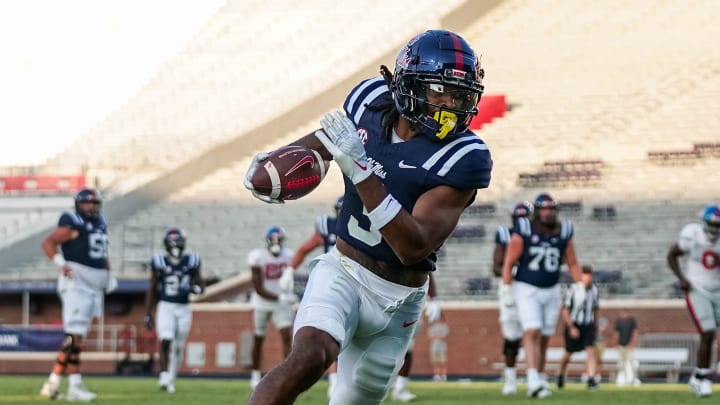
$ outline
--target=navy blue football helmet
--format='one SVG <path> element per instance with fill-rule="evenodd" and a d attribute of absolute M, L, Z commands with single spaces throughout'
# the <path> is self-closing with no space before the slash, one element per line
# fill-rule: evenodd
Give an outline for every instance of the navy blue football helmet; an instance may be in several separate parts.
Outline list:
<path fill-rule="evenodd" d="M 467 42 L 457 34 L 444 30 L 429 30 L 410 40 L 399 52 L 396 58 L 395 72 L 390 86 L 398 112 L 413 123 L 418 131 L 434 140 L 448 139 L 467 130 L 473 117 L 478 112 L 477 105 L 484 89 L 482 82 L 485 73 L 480 67 L 479 58 Z M 450 95 L 452 105 L 440 104 L 431 101 Z"/>
<path fill-rule="evenodd" d="M 710 241 L 715 242 L 720 235 L 720 208 L 716 205 L 707 205 L 703 211 L 702 220 L 703 218 L 703 228 Z"/>
<path fill-rule="evenodd" d="M 285 232 L 283 228 L 279 226 L 273 226 L 268 229 L 265 239 L 267 246 L 268 251 L 275 256 L 279 256 L 280 253 L 284 245 L 286 236 Z"/>
<path fill-rule="evenodd" d="M 523 202 L 516 204 L 512 212 L 512 217 L 513 219 L 530 217 L 533 213 L 534 209 L 532 204 L 527 201 L 523 201 Z"/>
<path fill-rule="evenodd" d="M 76 213 L 82 217 L 89 220 L 95 220 L 99 218 L 102 203 L 102 199 L 98 190 L 91 188 L 84 188 L 75 195 L 74 202 Z M 91 203 L 84 206 L 80 206 L 85 203 Z"/>
<path fill-rule="evenodd" d="M 165 233 L 163 240 L 164 245 L 166 250 L 171 257 L 180 258 L 185 248 L 186 244 L 186 236 L 185 232 L 181 229 L 177 228 L 169 228 Z"/>
<path fill-rule="evenodd" d="M 555 199 L 547 193 L 540 193 L 536 198 L 534 202 L 534 218 L 544 225 L 551 226 L 555 225 L 557 222 L 557 203 Z M 543 214 L 540 213 L 540 209 L 549 207 L 550 211 Z"/>

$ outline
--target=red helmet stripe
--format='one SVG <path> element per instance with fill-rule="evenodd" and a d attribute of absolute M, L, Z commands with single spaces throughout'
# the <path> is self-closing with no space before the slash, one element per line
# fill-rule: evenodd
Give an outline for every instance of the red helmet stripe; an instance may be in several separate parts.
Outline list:
<path fill-rule="evenodd" d="M 461 53 L 462 47 L 461 42 L 459 37 L 455 33 L 449 32 L 451 40 L 452 40 L 455 51 L 455 62 L 456 64 L 455 69 L 464 70 L 464 66 L 462 52 Z"/>

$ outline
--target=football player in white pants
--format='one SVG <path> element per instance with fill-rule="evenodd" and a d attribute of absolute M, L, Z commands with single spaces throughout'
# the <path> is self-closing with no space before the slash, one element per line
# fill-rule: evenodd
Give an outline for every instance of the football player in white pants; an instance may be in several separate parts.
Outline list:
<path fill-rule="evenodd" d="M 75 195 L 75 212 L 66 212 L 61 215 L 56 229 L 43 240 L 42 247 L 44 252 L 60 269 L 57 288 L 62 304 L 63 328 L 65 335 L 52 372 L 42 388 L 40 394 L 51 399 L 61 398 L 60 387 L 63 374 L 69 374 L 69 385 L 65 399 L 73 401 L 91 401 L 96 399 L 96 394 L 87 390 L 83 384 L 80 372 L 80 360 L 82 343 L 94 318 L 102 315 L 102 296 L 117 288 L 117 281 L 111 276 L 107 248 L 107 226 L 104 216 L 100 213 L 102 200 L 98 191 L 85 188 Z"/>
<path fill-rule="evenodd" d="M 201 257 L 196 253 L 184 253 L 187 237 L 184 231 L 178 228 L 170 228 L 165 233 L 163 240 L 166 254 L 157 254 L 153 256 L 151 263 L 151 276 L 149 289 L 146 298 L 146 312 L 144 320 L 147 328 L 151 330 L 156 326 L 160 345 L 160 371 L 158 384 L 161 390 L 171 393 L 175 393 L 175 382 L 178 371 L 182 363 L 183 348 L 192 325 L 192 313 L 189 302 L 189 294 L 201 294 L 204 289 L 204 281 L 201 274 Z M 156 324 L 151 311 L 157 302 Z"/>
<path fill-rule="evenodd" d="M 503 305 L 510 307 L 516 304 L 523 330 L 522 340 L 526 355 L 528 396 L 542 398 L 552 395 L 544 372 L 546 351 L 550 337 L 554 334 L 561 308 L 561 300 L 559 280 L 561 263 L 567 263 L 571 276 L 577 285 L 574 302 L 581 304 L 585 301 L 586 290 L 581 271 L 574 248 L 572 224 L 568 221 L 557 221 L 557 202 L 548 194 L 542 193 L 535 198 L 532 220 L 525 218 L 518 219 L 505 256 L 502 269 L 503 281 L 499 291 Z M 512 268 L 516 263 L 518 268 L 513 276 Z"/>
<path fill-rule="evenodd" d="M 697 354 L 697 366 L 689 381 L 690 389 L 700 397 L 706 397 L 712 395 L 712 384 L 710 379 L 712 351 L 712 345 L 716 338 L 716 332 L 720 324 L 720 207 L 716 205 L 708 205 L 704 210 L 702 216 L 702 223 L 692 223 L 685 226 L 682 230 L 678 240 L 670 249 L 667 256 L 669 266 L 678 279 L 681 287 L 686 293 L 686 299 L 688 310 L 700 336 L 700 343 Z M 687 254 L 687 260 L 684 271 L 681 270 L 678 258 Z"/>
<path fill-rule="evenodd" d="M 292 340 L 293 304 L 297 302 L 297 297 L 292 290 L 292 284 L 287 282 L 281 287 L 281 279 L 289 277 L 288 281 L 292 280 L 290 262 L 293 256 L 293 252 L 284 246 L 286 237 L 285 231 L 280 226 L 272 226 L 267 232 L 265 237 L 266 247 L 254 249 L 248 254 L 248 261 L 251 268 L 254 291 L 252 298 L 255 334 L 254 343 L 252 351 L 252 367 L 250 383 L 252 390 L 261 382 L 262 350 L 267 328 L 267 323 L 271 320 L 280 333 L 283 344 L 283 354 L 285 358 L 290 351 Z"/>
<path fill-rule="evenodd" d="M 520 342 L 523 333 L 518 314 L 516 305 L 510 306 L 499 304 L 499 320 L 504 341 L 503 344 L 503 351 L 506 366 L 503 373 L 504 381 L 502 392 L 504 395 L 515 394 L 517 391 L 517 381 L 516 362 L 519 352 Z M 509 228 L 503 226 L 499 226 L 496 232 L 495 241 L 495 247 L 493 253 L 493 272 L 496 277 L 500 277 L 500 283 L 502 283 L 502 267 L 507 246 L 510 241 L 516 220 L 520 218 L 526 218 L 532 214 L 533 210 L 533 206 L 529 202 L 525 201 L 516 204 L 512 211 L 511 216 L 513 223 L 513 227 Z"/>

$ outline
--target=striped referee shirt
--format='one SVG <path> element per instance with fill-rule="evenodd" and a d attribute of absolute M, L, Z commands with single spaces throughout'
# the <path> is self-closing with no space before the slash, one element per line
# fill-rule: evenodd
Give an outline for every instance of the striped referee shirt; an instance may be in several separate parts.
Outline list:
<path fill-rule="evenodd" d="M 595 312 L 599 305 L 599 300 L 597 287 L 593 284 L 587 291 L 586 299 L 582 305 L 578 306 L 573 302 L 575 285 L 573 284 L 569 286 L 566 292 L 563 306 L 569 310 L 572 321 L 575 325 L 590 325 L 595 323 Z"/>

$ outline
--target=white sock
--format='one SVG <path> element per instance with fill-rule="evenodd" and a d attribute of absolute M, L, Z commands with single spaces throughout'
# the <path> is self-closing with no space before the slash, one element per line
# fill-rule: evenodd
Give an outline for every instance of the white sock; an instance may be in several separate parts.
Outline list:
<path fill-rule="evenodd" d="M 404 391 L 409 381 L 409 378 L 407 377 L 402 376 L 398 376 L 396 381 L 395 383 L 394 392 L 400 392 Z"/>
<path fill-rule="evenodd" d="M 256 380 L 260 380 L 261 378 L 261 371 L 259 370 L 252 370 L 251 375 L 251 379 Z"/>
<path fill-rule="evenodd" d="M 504 370 L 505 380 L 515 380 L 516 378 L 516 369 L 513 367 L 506 367 Z"/>
<path fill-rule="evenodd" d="M 70 374 L 69 377 L 69 381 L 70 385 L 76 385 L 82 382 L 82 379 L 81 374 L 77 373 L 79 374 Z"/>
<path fill-rule="evenodd" d="M 538 374 L 539 376 L 540 381 L 545 382 L 547 382 L 547 375 L 543 372 L 542 372 Z"/>
<path fill-rule="evenodd" d="M 527 382 L 529 386 L 537 386 L 540 384 L 540 380 L 538 371 L 534 368 L 529 368 L 531 369 L 527 369 Z"/>
<path fill-rule="evenodd" d="M 49 381 L 52 383 L 60 383 L 62 378 L 62 376 L 55 373 L 51 373 L 49 376 Z"/>
<path fill-rule="evenodd" d="M 328 373 L 328 378 L 330 385 L 334 385 L 336 383 L 337 379 L 337 373 L 330 373 L 329 375 Z"/>

